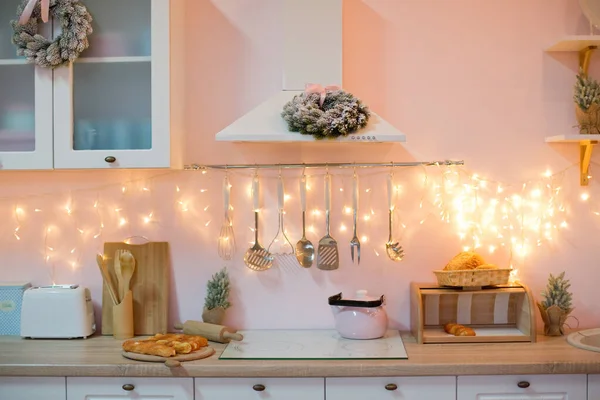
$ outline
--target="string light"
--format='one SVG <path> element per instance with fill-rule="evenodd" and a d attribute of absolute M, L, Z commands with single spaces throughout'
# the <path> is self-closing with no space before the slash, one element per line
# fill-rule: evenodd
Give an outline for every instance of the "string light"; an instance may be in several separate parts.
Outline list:
<path fill-rule="evenodd" d="M 440 169 L 440 176 L 425 172 L 422 177 L 422 194 L 417 206 L 426 213 L 425 217 L 415 219 L 423 225 L 429 215 L 439 216 L 440 220 L 452 226 L 465 249 L 483 249 L 491 254 L 501 249 L 509 250 L 519 257 L 524 257 L 545 243 L 555 241 L 559 230 L 569 228 L 563 196 L 564 190 L 559 181 L 565 171 L 554 174 L 548 169 L 536 179 L 523 184 L 513 185 L 490 180 L 478 174 L 470 174 L 461 168 L 447 167 Z M 66 254 L 81 256 L 86 233 L 95 239 L 101 238 L 105 226 L 104 217 L 116 213 L 115 218 L 110 218 L 112 228 L 128 225 L 130 230 L 137 229 L 135 221 L 143 222 L 143 226 L 157 221 L 154 211 L 135 216 L 125 211 L 126 202 L 102 206 L 98 197 L 89 203 L 73 203 L 73 197 L 64 205 L 57 207 L 58 213 L 46 208 L 44 235 L 44 260 L 49 266 L 59 262 L 76 267 L 81 262 L 62 259 Z M 28 239 L 30 229 L 23 229 L 23 222 L 32 225 L 25 211 L 42 213 L 42 209 L 29 206 L 22 199 L 13 208 L 14 229 L 7 232 L 20 242 Z M 361 201 L 361 209 L 370 210 L 360 216 L 368 224 L 362 225 L 363 235 L 360 240 L 366 243 L 373 234 L 367 231 L 378 227 L 377 210 Z M 123 195 L 134 196 L 131 188 L 136 187 L 135 193 L 159 193 L 151 185 L 141 184 L 132 187 L 130 181 L 116 184 Z M 199 198 L 181 198 L 182 192 L 180 185 L 175 185 L 177 211 L 187 212 Z M 76 233 L 75 243 L 50 243 L 49 237 L 58 238 L 58 231 L 55 227 Z M 96 214 L 96 228 L 76 224 L 78 219 L 90 209 Z M 397 184 L 393 187 L 396 195 L 413 194 L 413 187 L 406 184 Z M 593 207 L 592 196 L 588 191 L 579 194 L 580 199 Z M 366 188 L 363 193 L 369 197 L 372 193 L 379 195 L 378 189 Z M 314 220 L 307 227 L 307 231 L 315 233 L 316 222 L 322 223 Z M 322 210 L 314 209 L 310 211 L 314 218 L 321 216 Z M 353 209 L 344 205 L 342 212 L 350 215 Z M 60 214 L 71 217 L 70 222 L 61 221 Z M 600 216 L 600 209 L 591 209 L 591 214 Z M 204 204 L 199 207 L 208 213 L 209 205 Z M 206 219 L 204 225 L 209 228 L 212 219 Z M 68 238 L 67 232 L 60 232 L 60 238 Z M 344 231 L 348 229 L 343 223 L 339 230 Z M 198 191 L 205 194 L 209 189 L 202 188 Z M 286 193 L 285 200 L 290 200 L 291 196 Z M 402 229 L 406 229 L 406 224 L 401 222 Z M 402 208 L 411 206 L 404 202 Z M 208 171 L 202 170 L 202 176 Z"/>

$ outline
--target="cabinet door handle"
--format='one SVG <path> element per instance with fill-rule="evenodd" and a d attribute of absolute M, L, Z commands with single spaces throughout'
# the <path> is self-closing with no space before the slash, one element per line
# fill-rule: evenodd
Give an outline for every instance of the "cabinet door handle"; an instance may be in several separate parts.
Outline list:
<path fill-rule="evenodd" d="M 125 384 L 122 386 L 123 390 L 128 391 L 133 391 L 135 388 L 136 387 L 132 384 Z"/>
<path fill-rule="evenodd" d="M 110 163 L 114 163 L 116 161 L 116 157 L 112 156 L 108 156 L 104 158 L 105 162 Z"/>
<path fill-rule="evenodd" d="M 530 385 L 531 384 L 527 381 L 521 381 L 519 382 L 518 382 L 517 386 L 520 388 L 524 389 L 529 387 Z"/>
<path fill-rule="evenodd" d="M 388 383 L 390 384 L 386 384 L 385 387 L 386 390 L 391 391 L 397 390 L 397 385 L 393 383 Z"/>
<path fill-rule="evenodd" d="M 254 384 L 256 385 L 252 385 L 254 386 L 252 387 L 254 391 L 263 391 L 267 388 L 262 384 Z"/>

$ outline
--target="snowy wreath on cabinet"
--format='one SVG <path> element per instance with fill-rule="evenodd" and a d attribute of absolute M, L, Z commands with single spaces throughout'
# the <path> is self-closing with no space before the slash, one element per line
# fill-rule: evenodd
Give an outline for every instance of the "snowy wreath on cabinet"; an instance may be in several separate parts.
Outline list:
<path fill-rule="evenodd" d="M 288 129 L 293 132 L 299 132 L 306 135 L 312 135 L 317 139 L 334 139 L 340 136 L 346 136 L 367 125 L 370 115 L 369 109 L 360 99 L 336 86 L 323 86 L 315 84 L 307 84 L 304 92 L 296 96 L 284 105 L 281 115 L 288 125 Z"/>
<path fill-rule="evenodd" d="M 23 0 L 17 9 L 18 20 L 11 21 L 13 31 L 12 42 L 17 46 L 17 55 L 26 57 L 27 61 L 48 68 L 54 68 L 69 64 L 78 58 L 81 52 L 89 47 L 88 35 L 92 33 L 92 18 L 84 4 L 77 0 Z M 48 22 L 50 14 L 59 21 L 62 31 L 53 41 L 48 39 L 38 33 L 38 20 L 40 19 L 44 22 Z"/>

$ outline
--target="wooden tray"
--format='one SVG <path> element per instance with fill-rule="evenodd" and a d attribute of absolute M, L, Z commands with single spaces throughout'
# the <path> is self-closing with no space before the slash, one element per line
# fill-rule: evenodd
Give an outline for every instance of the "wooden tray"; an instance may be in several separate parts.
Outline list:
<path fill-rule="evenodd" d="M 165 357 L 135 353 L 122 350 L 122 355 L 126 358 L 139 361 L 154 362 L 164 362 L 167 367 L 176 367 L 180 366 L 181 362 L 190 361 L 206 358 L 211 356 L 215 353 L 215 349 L 209 346 L 207 346 L 188 354 L 182 354 L 172 357 Z"/>

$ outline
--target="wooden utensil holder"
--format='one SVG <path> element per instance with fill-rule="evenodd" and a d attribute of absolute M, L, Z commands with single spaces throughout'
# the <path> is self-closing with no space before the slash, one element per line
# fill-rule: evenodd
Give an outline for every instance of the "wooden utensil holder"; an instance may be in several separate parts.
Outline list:
<path fill-rule="evenodd" d="M 134 337 L 133 300 L 132 290 L 128 290 L 125 294 L 122 300 L 118 305 L 114 305 L 112 309 L 113 335 L 115 339 L 126 339 Z"/>
<path fill-rule="evenodd" d="M 522 284 L 506 285 L 471 291 L 465 291 L 459 288 L 451 288 L 430 284 L 411 283 L 411 330 L 418 343 L 483 343 L 506 342 L 536 342 L 535 302 L 529 289 Z M 453 322 L 473 328 L 477 336 L 456 336 L 446 333 L 443 328 L 445 323 Z"/>

